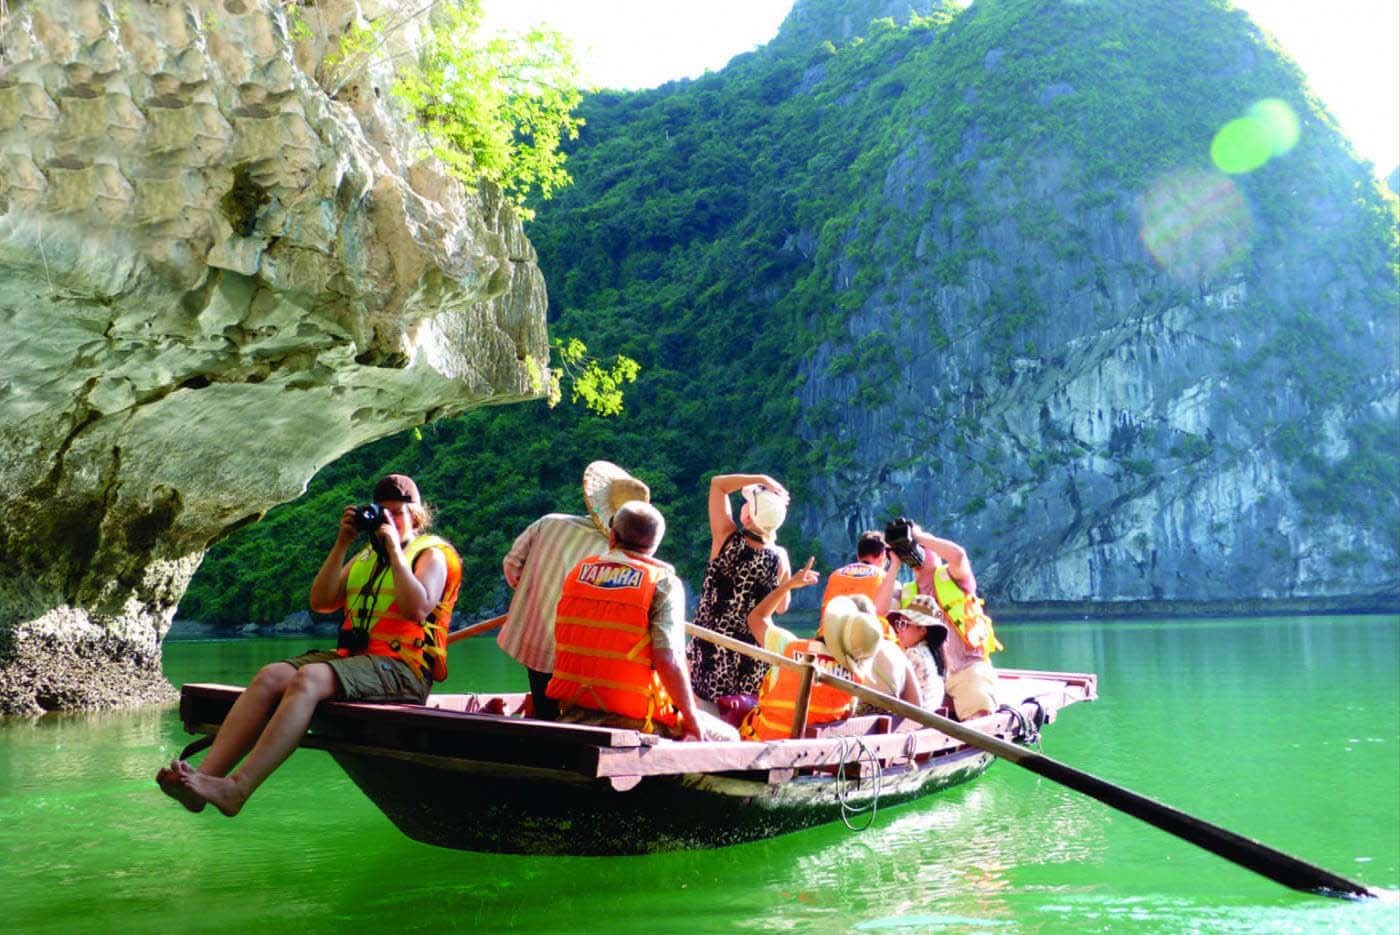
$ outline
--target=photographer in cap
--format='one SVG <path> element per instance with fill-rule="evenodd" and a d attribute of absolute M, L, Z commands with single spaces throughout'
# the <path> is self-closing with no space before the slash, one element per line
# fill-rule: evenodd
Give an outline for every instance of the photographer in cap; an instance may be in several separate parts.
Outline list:
<path fill-rule="evenodd" d="M 226 815 L 236 815 L 254 791 L 300 743 L 319 701 L 332 700 L 423 703 L 433 681 L 446 678 L 446 634 L 461 577 L 460 557 L 446 540 L 423 533 L 431 520 L 413 480 L 404 475 L 390 473 L 375 485 L 372 505 L 346 507 L 340 517 L 336 538 L 309 591 L 311 609 L 323 613 L 344 609 L 345 615 L 336 649 L 309 652 L 262 668 L 235 702 L 197 770 L 179 759 L 159 771 L 156 777 L 162 791 L 196 813 L 210 802 Z M 346 563 L 346 553 L 360 531 L 369 535 L 371 542 Z M 247 753 L 238 771 L 227 774 Z"/>
<path fill-rule="evenodd" d="M 877 599 L 877 606 L 886 614 L 897 609 L 893 594 L 895 581 L 901 564 L 910 566 L 919 595 L 911 602 L 926 616 L 946 620 L 951 631 L 942 646 L 946 667 L 946 690 L 960 721 L 996 710 L 997 677 L 987 657 L 1003 647 L 996 638 L 990 617 L 985 612 L 966 550 L 954 542 L 931 535 L 903 516 L 888 524 L 884 535 L 891 552 L 891 567 Z"/>

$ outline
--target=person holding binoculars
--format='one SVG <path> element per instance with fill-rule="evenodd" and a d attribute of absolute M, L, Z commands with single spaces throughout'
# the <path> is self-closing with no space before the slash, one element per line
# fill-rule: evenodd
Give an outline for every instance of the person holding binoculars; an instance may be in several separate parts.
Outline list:
<path fill-rule="evenodd" d="M 916 610 L 933 619 L 940 610 L 951 631 L 940 647 L 946 667 L 946 690 L 959 721 L 997 710 L 997 676 L 987 657 L 1001 647 L 977 590 L 977 583 L 966 550 L 955 542 L 928 534 L 907 517 L 900 517 L 887 525 L 884 536 L 892 561 L 876 600 L 877 609 L 886 615 L 912 603 L 894 601 L 896 578 L 902 564 L 910 567 L 917 590 Z"/>
<path fill-rule="evenodd" d="M 424 533 L 431 520 L 411 477 L 389 473 L 376 484 L 370 505 L 346 507 L 340 517 L 336 538 L 309 590 L 311 609 L 323 613 L 345 610 L 336 650 L 315 650 L 263 667 L 235 701 L 198 769 L 179 759 L 156 773 L 161 790 L 195 813 L 211 803 L 228 817 L 238 813 L 251 795 L 299 744 L 320 701 L 329 699 L 361 701 L 423 703 L 433 682 L 446 678 L 446 635 L 461 576 L 461 558 L 446 540 Z M 345 561 L 350 546 L 360 532 L 368 533 L 370 544 Z M 237 772 L 228 773 L 247 755 Z"/>

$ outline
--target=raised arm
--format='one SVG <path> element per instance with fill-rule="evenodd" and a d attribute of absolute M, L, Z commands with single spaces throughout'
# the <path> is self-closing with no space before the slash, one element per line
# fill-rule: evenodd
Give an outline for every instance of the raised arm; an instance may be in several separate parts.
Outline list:
<path fill-rule="evenodd" d="M 877 614 L 884 616 L 894 609 L 894 600 L 893 596 L 897 586 L 898 572 L 902 564 L 899 558 L 893 551 L 888 551 L 890 563 L 879 585 L 874 602 Z"/>
<path fill-rule="evenodd" d="M 790 560 L 785 548 L 775 546 L 779 556 L 779 567 L 778 584 L 781 585 L 791 580 L 792 576 Z M 786 613 L 790 606 L 790 589 L 784 595 L 777 608 L 779 614 Z M 811 560 L 809 557 L 809 568 Z"/>
<path fill-rule="evenodd" d="M 737 528 L 733 515 L 729 496 L 748 484 L 759 483 L 785 495 L 785 488 L 768 475 L 744 474 L 726 474 L 713 477 L 710 482 L 708 501 L 708 515 L 712 535 L 711 560 L 717 555 L 724 542 Z"/>
<path fill-rule="evenodd" d="M 415 567 L 411 567 L 399 544 L 397 531 L 387 524 L 374 532 L 385 545 L 393 575 L 396 604 L 405 618 L 422 622 L 433 611 L 444 592 L 447 576 L 446 560 L 438 548 L 429 548 L 419 553 L 415 560 Z"/>
<path fill-rule="evenodd" d="M 763 647 L 768 628 L 773 625 L 773 615 L 784 613 L 789 603 L 791 591 L 812 585 L 819 581 L 820 575 L 811 569 L 815 557 L 810 557 L 804 567 L 781 583 L 762 599 L 749 614 L 747 620 L 751 632 L 758 646 Z"/>
<path fill-rule="evenodd" d="M 976 596 L 977 590 L 976 582 L 966 550 L 955 542 L 937 537 L 920 529 L 916 533 L 916 539 L 939 556 L 947 563 L 950 575 L 969 597 Z"/>
<path fill-rule="evenodd" d="M 342 514 L 335 541 L 313 580 L 309 597 L 310 608 L 317 613 L 331 613 L 345 605 L 346 585 L 350 566 L 345 561 L 345 553 L 357 534 L 353 522 L 355 506 L 347 506 Z"/>

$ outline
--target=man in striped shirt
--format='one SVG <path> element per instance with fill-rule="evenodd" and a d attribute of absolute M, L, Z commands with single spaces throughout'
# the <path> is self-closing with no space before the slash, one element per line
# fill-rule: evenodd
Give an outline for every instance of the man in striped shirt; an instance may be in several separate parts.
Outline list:
<path fill-rule="evenodd" d="M 554 668 L 555 616 L 565 576 L 582 559 L 604 552 L 608 547 L 607 531 L 618 507 L 632 500 L 650 501 L 648 487 L 611 462 L 595 461 L 583 471 L 583 494 L 589 517 L 558 513 L 547 514 L 533 522 L 518 536 L 503 561 L 504 580 L 516 590 L 498 638 L 498 646 L 527 669 L 535 717 L 552 720 L 558 717 L 558 704 L 544 695 Z"/>

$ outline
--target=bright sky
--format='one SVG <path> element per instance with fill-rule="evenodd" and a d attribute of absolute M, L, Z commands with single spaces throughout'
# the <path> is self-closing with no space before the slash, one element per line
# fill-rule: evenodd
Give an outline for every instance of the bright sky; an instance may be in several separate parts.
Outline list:
<path fill-rule="evenodd" d="M 543 22 L 574 40 L 586 81 L 598 87 L 645 88 L 723 68 L 730 58 L 771 40 L 793 0 L 485 0 L 489 29 L 520 31 Z M 1234 0 L 1293 57 L 1363 158 L 1372 161 L 1378 175 L 1387 176 L 1400 162 L 1400 2 L 1394 0 Z"/>

